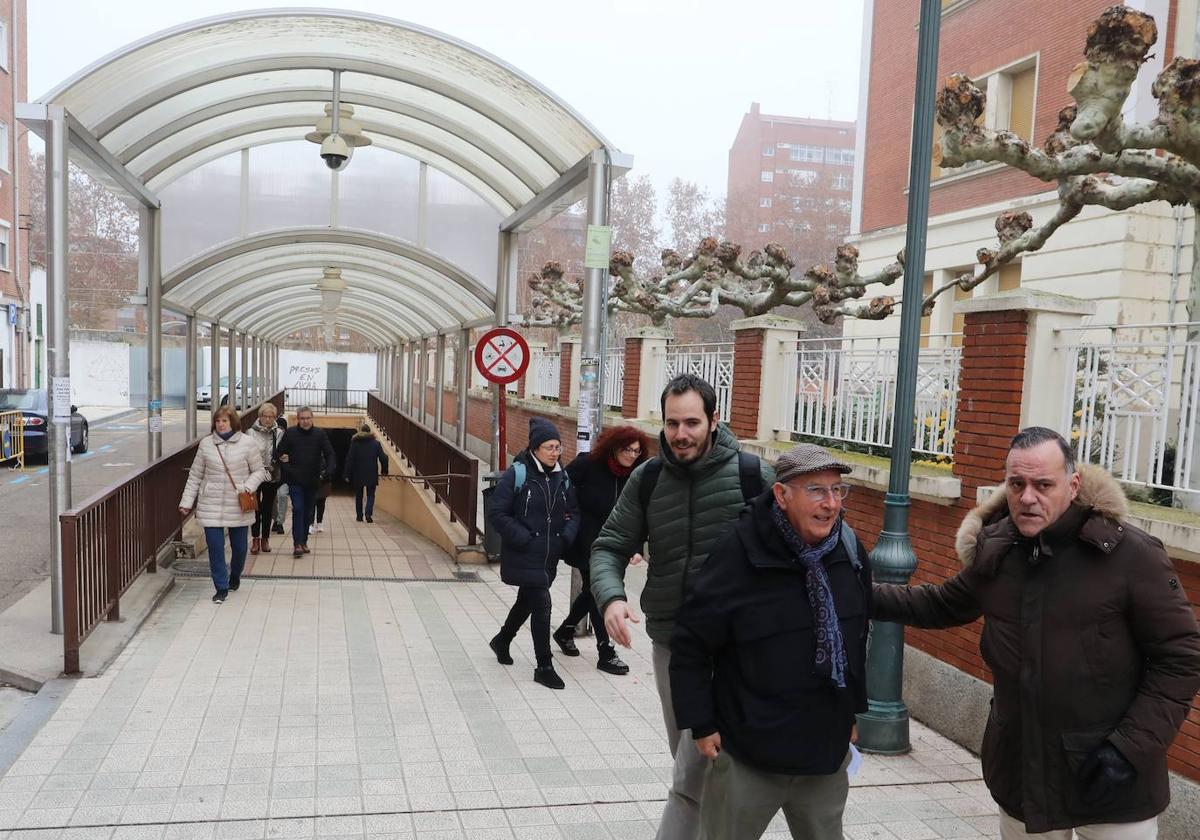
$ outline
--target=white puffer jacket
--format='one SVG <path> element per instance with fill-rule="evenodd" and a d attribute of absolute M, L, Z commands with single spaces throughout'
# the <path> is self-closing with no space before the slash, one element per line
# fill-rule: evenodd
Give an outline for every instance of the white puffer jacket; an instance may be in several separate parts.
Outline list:
<path fill-rule="evenodd" d="M 263 464 L 269 475 L 267 481 L 279 482 L 280 478 L 278 465 L 272 462 L 272 454 L 282 437 L 285 430 L 273 423 L 268 427 L 256 421 L 251 427 L 248 434 L 259 446 Z M 274 448 L 271 442 L 274 438 Z"/>
<path fill-rule="evenodd" d="M 239 527 L 253 524 L 255 512 L 243 512 L 238 501 L 238 491 L 254 492 L 262 482 L 270 478 L 263 464 L 261 450 L 255 439 L 238 431 L 226 442 L 214 433 L 204 438 L 200 442 L 179 507 L 190 509 L 195 507 L 197 521 L 204 527 Z M 223 455 L 233 482 L 227 474 L 220 455 Z"/>

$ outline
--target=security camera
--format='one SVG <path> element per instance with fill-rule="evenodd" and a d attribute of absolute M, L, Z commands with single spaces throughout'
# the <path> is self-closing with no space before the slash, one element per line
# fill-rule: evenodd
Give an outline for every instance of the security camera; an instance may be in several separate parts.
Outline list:
<path fill-rule="evenodd" d="M 321 142 L 320 155 L 329 169 L 336 171 L 341 171 L 347 166 L 352 152 L 351 148 L 339 134 L 331 134 Z"/>

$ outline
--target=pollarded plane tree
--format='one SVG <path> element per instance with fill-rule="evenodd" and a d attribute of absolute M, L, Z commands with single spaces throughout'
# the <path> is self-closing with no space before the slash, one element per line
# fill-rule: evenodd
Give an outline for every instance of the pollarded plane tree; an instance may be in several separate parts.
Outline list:
<path fill-rule="evenodd" d="M 996 217 L 997 245 L 977 251 L 978 267 L 935 289 L 922 302 L 923 312 L 930 312 L 939 296 L 954 288 L 971 290 L 1021 254 L 1040 249 L 1054 232 L 1091 204 L 1121 211 L 1152 200 L 1196 208 L 1200 203 L 1200 61 L 1176 57 L 1158 76 L 1151 89 L 1159 104 L 1159 116 L 1145 125 L 1127 125 L 1121 111 L 1141 67 L 1158 37 L 1152 16 L 1119 4 L 1105 10 L 1088 30 L 1084 60 L 1071 73 L 1067 86 L 1075 104 L 1061 110 L 1056 128 L 1039 149 L 1011 132 L 982 126 L 986 95 L 964 74 L 952 74 L 938 95 L 936 118 L 943 131 L 934 153 L 936 164 L 947 169 L 975 162 L 1001 162 L 1057 187 L 1059 205 L 1050 219 L 1036 227 L 1028 213 L 1007 211 Z M 893 284 L 903 274 L 904 252 L 892 263 L 866 275 L 860 272 L 856 247 L 840 245 L 833 266 L 816 265 L 799 274 L 785 249 L 772 244 L 743 258 L 740 245 L 709 237 L 687 258 L 670 249 L 662 251 L 662 270 L 645 277 L 636 276 L 631 255 L 619 250 L 610 256 L 609 311 L 641 314 L 660 325 L 670 318 L 710 317 L 723 304 L 735 306 L 751 317 L 781 307 L 811 304 L 818 319 L 829 324 L 842 317 L 878 320 L 891 315 L 898 301 L 884 294 L 864 300 L 868 286 Z M 582 320 L 581 280 L 565 275 L 560 264 L 551 260 L 530 281 L 534 294 L 530 325 L 566 327 Z M 1190 320 L 1200 320 L 1200 260 L 1195 260 L 1187 310 Z"/>

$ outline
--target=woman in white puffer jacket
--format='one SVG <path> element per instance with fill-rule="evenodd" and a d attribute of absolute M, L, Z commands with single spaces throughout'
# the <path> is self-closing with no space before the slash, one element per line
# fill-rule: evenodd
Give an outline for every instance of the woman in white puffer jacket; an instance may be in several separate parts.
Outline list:
<path fill-rule="evenodd" d="M 253 438 L 237 430 L 240 424 L 234 409 L 222 406 L 214 416 L 212 433 L 201 440 L 179 505 L 180 513 L 185 516 L 195 507 L 197 520 L 204 528 L 213 582 L 216 589 L 213 603 L 223 603 L 230 589 L 237 591 L 247 555 L 249 527 L 255 519 L 255 513 L 242 511 L 238 497 L 239 492 L 255 493 L 259 485 L 271 477 L 264 466 L 260 446 Z M 231 567 L 225 566 L 225 529 L 228 529 L 231 552 Z"/>

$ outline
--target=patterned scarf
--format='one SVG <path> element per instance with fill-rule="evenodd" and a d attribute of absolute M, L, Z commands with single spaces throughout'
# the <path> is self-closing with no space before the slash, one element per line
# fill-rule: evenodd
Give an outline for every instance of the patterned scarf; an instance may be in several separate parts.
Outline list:
<path fill-rule="evenodd" d="M 834 551 L 841 537 L 841 516 L 837 521 L 828 537 L 815 546 L 808 546 L 791 525 L 777 501 L 772 504 L 772 516 L 774 523 L 793 555 L 793 560 L 804 569 L 808 599 L 814 619 L 816 638 L 815 671 L 820 676 L 828 678 L 839 688 L 845 688 L 846 654 L 833 595 L 822 559 Z"/>

